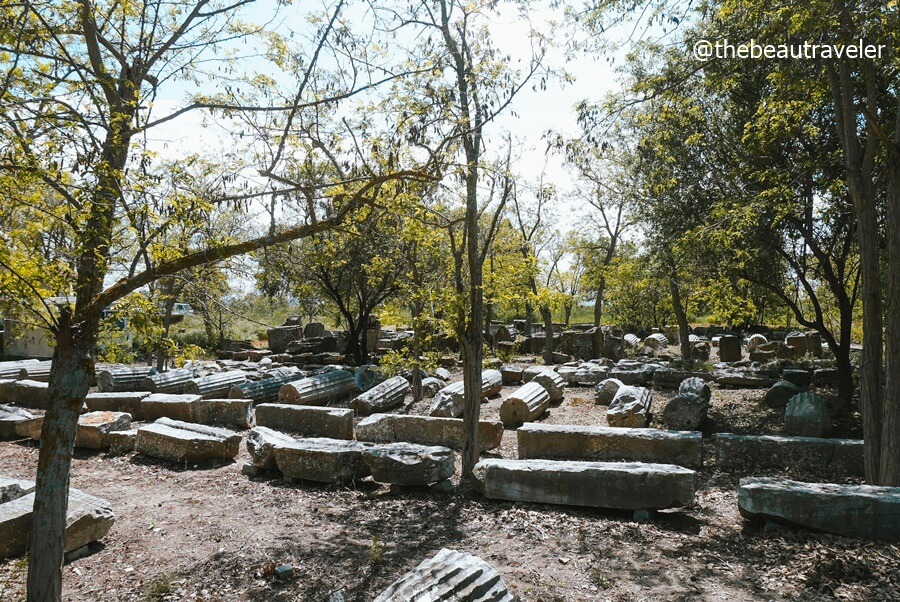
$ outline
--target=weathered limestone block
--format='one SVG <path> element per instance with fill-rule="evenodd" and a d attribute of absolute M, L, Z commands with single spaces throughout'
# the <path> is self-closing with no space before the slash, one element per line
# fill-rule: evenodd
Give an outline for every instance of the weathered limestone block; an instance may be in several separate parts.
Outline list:
<path fill-rule="evenodd" d="M 149 421 L 165 418 L 187 422 L 198 422 L 195 418 L 195 405 L 202 397 L 197 394 L 183 394 L 179 395 L 158 393 L 146 396 L 141 401 L 141 413 L 144 420 Z"/>
<path fill-rule="evenodd" d="M 624 427 L 639 428 L 646 427 L 649 419 L 651 396 L 650 390 L 642 387 L 624 386 L 618 389 L 612 401 L 607 408 L 607 423 L 612 427 Z"/>
<path fill-rule="evenodd" d="M 146 391 L 139 391 L 137 392 L 124 392 L 88 393 L 85 399 L 85 405 L 88 411 L 126 412 L 130 414 L 134 420 L 143 420 L 143 411 L 141 407 L 142 401 L 151 394 Z"/>
<path fill-rule="evenodd" d="M 814 371 L 812 377 L 812 384 L 819 387 L 832 386 L 838 386 L 840 379 L 839 371 L 835 368 L 821 368 Z"/>
<path fill-rule="evenodd" d="M 41 409 L 46 410 L 49 403 L 49 392 L 48 383 L 30 380 L 19 380 L 12 383 L 12 387 L 11 397 L 9 401 L 23 407 L 34 409 Z"/>
<path fill-rule="evenodd" d="M 250 430 L 247 437 L 246 446 L 251 458 L 252 464 L 259 468 L 273 470 L 277 468 L 275 457 L 275 448 L 279 446 L 293 443 L 296 439 L 289 435 L 267 427 L 259 425 Z"/>
<path fill-rule="evenodd" d="M 445 382 L 449 381 L 452 377 L 451 373 L 447 369 L 443 367 L 438 367 L 434 372 L 434 376 Z M 455 359 L 454 362 L 455 365 Z"/>
<path fill-rule="evenodd" d="M 632 348 L 636 347 L 640 344 L 641 340 L 639 337 L 633 334 L 629 333 L 624 335 L 623 339 L 626 346 Z"/>
<path fill-rule="evenodd" d="M 822 357 L 823 353 L 823 347 L 820 333 L 815 331 L 810 331 L 805 333 L 806 339 L 806 344 L 807 352 L 816 357 Z"/>
<path fill-rule="evenodd" d="M 409 486 L 421 486 L 445 480 L 453 476 L 455 469 L 455 455 L 451 449 L 438 446 L 424 446 L 406 442 L 394 442 L 371 447 L 363 453 L 363 459 L 369 468 L 373 479 L 377 482 Z"/>
<path fill-rule="evenodd" d="M 110 447 L 109 436 L 110 432 L 127 430 L 131 428 L 131 415 L 123 412 L 115 412 L 97 411 L 84 414 L 79 417 L 75 441 L 75 447 L 94 449 L 105 449 Z"/>
<path fill-rule="evenodd" d="M 422 380 L 421 384 L 422 390 L 422 394 L 424 398 L 433 398 L 444 386 L 444 382 L 437 378 L 433 377 L 428 377 L 423 379 Z"/>
<path fill-rule="evenodd" d="M 421 563 L 415 568 L 398 579 L 376 598 L 374 602 L 395 602 L 403 600 L 418 600 L 434 602 L 513 602 L 503 578 L 489 565 L 481 559 L 470 554 L 444 548 L 433 557 Z"/>
<path fill-rule="evenodd" d="M 595 395 L 595 404 L 602 405 L 608 406 L 612 401 L 620 387 L 626 386 L 621 381 L 615 378 L 609 378 L 600 382 L 594 387 Z"/>
<path fill-rule="evenodd" d="M 499 411 L 501 420 L 506 427 L 515 428 L 527 422 L 533 421 L 545 412 L 549 407 L 551 400 L 550 394 L 546 387 L 536 380 L 527 383 L 508 396 L 502 403 Z"/>
<path fill-rule="evenodd" d="M 306 378 L 306 374 L 299 371 L 294 371 L 284 374 L 279 373 L 257 381 L 248 381 L 232 386 L 227 397 L 235 399 L 247 399 L 252 400 L 254 404 L 271 403 L 277 402 L 280 390 L 283 385 Z"/>
<path fill-rule="evenodd" d="M 0 379 L 18 379 L 20 372 L 22 368 L 40 361 L 36 359 L 23 359 L 25 360 L 4 361 L 0 363 Z"/>
<path fill-rule="evenodd" d="M 274 449 L 275 459 L 277 467 L 286 478 L 306 480 L 329 483 L 344 483 L 365 477 L 370 472 L 363 458 L 364 452 L 372 447 L 371 443 L 323 438 L 309 438 L 283 444 L 276 445 Z"/>
<path fill-rule="evenodd" d="M 785 433 L 792 435 L 815 437 L 825 437 L 831 429 L 831 414 L 826 402 L 813 392 L 801 392 L 790 399 L 785 410 Z"/>
<path fill-rule="evenodd" d="M 70 489 L 68 499 L 64 551 L 70 552 L 102 538 L 108 533 L 114 522 L 115 518 L 108 501 L 88 495 L 76 489 Z M 0 560 L 21 556 L 27 552 L 30 535 L 35 494 L 29 493 L 0 505 Z"/>
<path fill-rule="evenodd" d="M 569 382 L 584 386 L 593 386 L 605 379 L 609 372 L 609 368 L 593 363 L 584 363 L 577 368 Z"/>
<path fill-rule="evenodd" d="M 255 408 L 257 425 L 285 432 L 293 433 L 303 437 L 321 437 L 335 439 L 353 439 L 354 435 L 353 418 L 354 413 L 352 409 L 346 408 L 328 408 L 317 406 L 303 406 L 291 404 L 261 404 Z"/>
<path fill-rule="evenodd" d="M 708 384 L 703 378 L 695 377 L 691 377 L 683 380 L 679 386 L 679 394 L 692 394 L 699 397 L 708 403 L 711 399 L 711 390 Z"/>
<path fill-rule="evenodd" d="M 703 382 L 712 378 L 712 373 L 698 371 L 694 372 L 679 370 L 668 367 L 658 367 L 653 371 L 652 380 L 653 386 L 660 389 L 678 389 L 683 381 L 690 378 L 695 378 Z"/>
<path fill-rule="evenodd" d="M 503 384 L 516 384 L 522 381 L 524 369 L 522 366 L 512 365 L 503 365 L 498 369 L 500 370 Z"/>
<path fill-rule="evenodd" d="M 798 386 L 791 382 L 786 380 L 779 380 L 767 392 L 764 401 L 766 406 L 774 409 L 783 408 L 787 405 L 791 398 L 800 393 L 802 389 Z"/>
<path fill-rule="evenodd" d="M 463 444 L 463 423 L 462 419 L 409 415 L 387 414 L 373 414 L 356 424 L 356 436 L 358 440 L 381 443 L 404 441 L 422 445 L 446 447 L 461 451 Z M 481 451 L 488 451 L 500 446 L 503 433 L 502 422 L 479 421 L 479 440 Z"/>
<path fill-rule="evenodd" d="M 790 347 L 793 347 L 797 356 L 803 356 L 807 351 L 807 339 L 805 334 L 796 331 L 787 335 L 785 339 L 785 344 Z"/>
<path fill-rule="evenodd" d="M 22 422 L 32 420 L 36 417 L 26 410 L 21 408 L 4 405 L 0 405 L 0 439 L 11 439 L 17 437 L 16 429 L 16 425 Z"/>
<path fill-rule="evenodd" d="M 646 463 L 484 459 L 474 467 L 475 484 L 486 498 L 503 500 L 621 509 L 625 510 L 660 509 L 688 505 L 693 501 L 696 485 L 696 474 L 693 470 L 669 464 L 650 464 Z"/>
<path fill-rule="evenodd" d="M 656 333 L 650 335 L 643 340 L 644 346 L 656 350 L 658 350 L 667 346 L 668 346 L 669 342 L 667 338 L 664 334 L 660 333 Z"/>
<path fill-rule="evenodd" d="M 109 450 L 111 454 L 125 454 L 133 451 L 135 447 L 137 436 L 137 429 L 129 429 L 120 431 L 113 431 L 107 434 L 107 440 L 109 444 Z"/>
<path fill-rule="evenodd" d="M 50 373 L 52 366 L 52 361 L 41 361 L 34 363 L 29 363 L 22 366 L 19 371 L 18 376 L 18 380 L 31 380 L 41 382 L 49 382 Z"/>
<path fill-rule="evenodd" d="M 635 386 L 643 386 L 648 384 L 652 378 L 655 370 L 649 370 L 642 366 L 636 367 L 622 367 L 616 366 L 610 370 L 609 377 L 618 380 L 626 385 Z"/>
<path fill-rule="evenodd" d="M 345 399 L 357 390 L 353 373 L 345 370 L 336 370 L 322 374 L 315 375 L 285 384 L 280 388 L 278 398 L 279 403 L 290 403 L 300 405 L 314 405 L 321 406 Z"/>
<path fill-rule="evenodd" d="M 725 433 L 717 433 L 715 440 L 717 463 L 718 469 L 730 469 L 739 468 L 749 471 L 756 469 L 778 469 L 793 468 L 816 473 L 856 477 L 864 475 L 863 450 L 863 440 L 783 436 L 748 436 Z"/>
<path fill-rule="evenodd" d="M 711 346 L 709 341 L 701 340 L 699 341 L 690 343 L 691 357 L 692 360 L 705 361 L 709 361 L 711 350 Z"/>
<path fill-rule="evenodd" d="M 527 383 L 531 381 L 534 377 L 544 371 L 548 370 L 552 370 L 552 367 L 541 365 L 536 365 L 534 366 L 530 366 L 524 369 L 523 372 L 522 381 Z"/>
<path fill-rule="evenodd" d="M 187 382 L 184 387 L 185 394 L 195 394 L 205 398 L 223 398 L 227 397 L 232 386 L 240 384 L 247 380 L 247 374 L 240 370 L 232 370 L 193 379 Z"/>
<path fill-rule="evenodd" d="M 808 483 L 775 478 L 743 478 L 738 488 L 738 504 L 741 515 L 750 521 L 770 521 L 783 522 L 805 528 L 856 538 L 900 542 L 900 487 L 883 487 L 863 485 L 845 485 L 826 483 Z"/>
<path fill-rule="evenodd" d="M 317 322 L 309 322 L 305 327 L 303 331 L 303 338 L 315 338 L 322 337 L 326 336 L 328 331 L 323 323 Z"/>
<path fill-rule="evenodd" d="M 397 375 L 381 383 L 362 393 L 347 405 L 363 415 L 367 415 L 396 407 L 402 404 L 406 395 L 411 389 L 409 382 L 402 376 Z"/>
<path fill-rule="evenodd" d="M 708 416 L 709 401 L 700 396 L 693 393 L 680 391 L 678 395 L 669 400 L 660 415 L 660 420 L 667 428 L 677 431 L 689 431 L 699 429 Z"/>
<path fill-rule="evenodd" d="M 463 414 L 464 402 L 464 383 L 460 381 L 442 388 L 434 397 L 429 410 L 429 416 L 457 418 Z M 498 370 L 484 370 L 482 374 L 482 396 L 486 397 L 497 394 L 502 388 L 502 376 Z"/>
<path fill-rule="evenodd" d="M 693 468 L 702 466 L 702 434 L 698 432 L 679 432 L 645 428 L 618 428 L 568 425 L 526 424 L 517 430 L 518 450 L 518 459 L 534 459 L 589 460 L 594 461 L 617 460 L 658 463 L 669 463 Z"/>
<path fill-rule="evenodd" d="M 760 334 L 754 334 L 749 337 L 747 344 L 747 348 L 749 352 L 756 350 L 759 346 L 768 343 L 768 339 L 764 335 Z"/>
<path fill-rule="evenodd" d="M 578 371 L 578 367 L 570 365 L 563 365 L 556 368 L 555 370 L 560 376 L 565 384 L 569 385 L 573 385 L 577 384 L 575 380 L 575 376 Z"/>
<path fill-rule="evenodd" d="M 135 446 L 137 451 L 148 456 L 175 462 L 199 462 L 217 458 L 226 459 L 233 459 L 238 455 L 241 438 L 240 434 L 224 429 L 164 418 L 160 418 L 153 423 L 139 428 Z"/>
<path fill-rule="evenodd" d="M 129 429 L 131 425 L 131 415 L 127 413 L 98 411 L 82 414 L 79 418 L 76 430 L 75 446 L 90 449 L 106 449 L 109 445 L 107 436 L 109 432 Z M 21 437 L 27 437 L 36 441 L 40 440 L 44 417 L 38 417 L 30 420 L 22 421 L 16 425 L 16 434 Z"/>
<path fill-rule="evenodd" d="M 201 399 L 195 402 L 193 414 L 194 422 L 207 425 L 228 427 L 242 429 L 247 429 L 251 427 L 253 421 L 251 400 L 237 399 Z"/>
<path fill-rule="evenodd" d="M 719 352 L 719 360 L 722 362 L 736 362 L 742 360 L 741 338 L 733 335 L 723 335 L 719 340 L 719 344 L 718 348 Z"/>
<path fill-rule="evenodd" d="M 772 383 L 772 379 L 765 375 L 749 371 L 733 370 L 717 370 L 713 375 L 717 383 L 723 386 L 735 388 L 764 388 L 769 387 Z"/>
<path fill-rule="evenodd" d="M 290 343 L 303 338 L 303 328 L 300 326 L 282 326 L 267 330 L 267 336 L 268 346 L 272 353 L 280 354 L 286 351 Z"/>
<path fill-rule="evenodd" d="M 195 378 L 196 374 L 193 370 L 181 368 L 149 375 L 141 380 L 140 388 L 153 393 L 161 393 L 180 394 L 185 392 L 185 388 L 188 382 Z"/>
<path fill-rule="evenodd" d="M 144 378 L 156 372 L 155 368 L 144 366 L 133 366 L 111 365 L 97 372 L 97 384 L 99 392 L 113 392 L 134 391 L 142 389 L 141 384 Z"/>
<path fill-rule="evenodd" d="M 502 388 L 503 382 L 502 375 L 499 370 L 492 369 L 482 371 L 482 395 L 485 397 L 490 397 L 499 394 Z"/>
<path fill-rule="evenodd" d="M 546 370 L 534 376 L 530 382 L 538 383 L 546 389 L 550 398 L 550 403 L 557 403 L 563 401 L 564 395 L 565 383 L 560 375 L 555 370 Z"/>
<path fill-rule="evenodd" d="M 5 503 L 24 496 L 34 491 L 36 484 L 32 481 L 0 477 L 0 504 Z"/>
<path fill-rule="evenodd" d="M 797 386 L 798 390 L 804 388 L 809 387 L 811 383 L 811 375 L 809 371 L 804 369 L 784 369 L 781 374 L 781 379 L 789 382 Z"/>

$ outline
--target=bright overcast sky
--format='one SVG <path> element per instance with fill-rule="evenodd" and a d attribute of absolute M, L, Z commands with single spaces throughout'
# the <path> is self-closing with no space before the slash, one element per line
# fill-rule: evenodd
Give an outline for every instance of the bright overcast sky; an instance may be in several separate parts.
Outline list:
<path fill-rule="evenodd" d="M 512 134 L 518 156 L 514 170 L 529 182 L 534 183 L 543 170 L 546 181 L 555 184 L 560 191 L 560 203 L 556 210 L 560 229 L 565 230 L 577 223 L 579 214 L 576 202 L 567 193 L 572 178 L 558 154 L 547 154 L 544 133 L 550 130 L 573 136 L 578 132 L 574 105 L 584 99 L 596 101 L 620 87 L 607 56 L 599 56 L 593 60 L 583 56 L 576 60 L 565 62 L 561 49 L 553 48 L 548 58 L 549 64 L 566 70 L 574 79 L 574 83 L 550 82 L 543 91 L 525 87 L 504 114 L 487 129 L 487 145 L 500 144 L 506 130 Z M 190 113 L 154 129 L 148 140 L 150 148 L 169 158 L 195 152 L 214 152 L 226 144 L 219 127 L 203 126 L 204 118 L 201 113 Z M 513 10 L 507 10 L 494 20 L 490 30 L 498 49 L 524 61 L 531 57 L 527 25 L 516 17 Z M 157 111 L 161 114 L 184 104 L 185 91 L 171 87 L 155 101 Z M 537 24 L 555 17 L 552 11 L 544 7 L 532 11 L 531 18 Z M 618 52 L 615 63 L 620 64 L 623 53 Z M 293 21 L 288 12 L 285 22 L 289 24 Z M 293 5 L 288 10 L 299 10 Z"/>

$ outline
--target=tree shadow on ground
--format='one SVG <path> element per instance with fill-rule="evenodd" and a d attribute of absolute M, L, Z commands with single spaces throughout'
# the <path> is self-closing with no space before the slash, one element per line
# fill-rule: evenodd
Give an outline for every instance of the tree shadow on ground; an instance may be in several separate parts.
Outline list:
<path fill-rule="evenodd" d="M 235 459 L 223 459 L 219 458 L 198 462 L 174 462 L 145 455 L 141 453 L 136 453 L 129 459 L 129 463 L 138 466 L 156 467 L 161 468 L 175 472 L 187 472 L 217 470 L 236 463 Z"/>

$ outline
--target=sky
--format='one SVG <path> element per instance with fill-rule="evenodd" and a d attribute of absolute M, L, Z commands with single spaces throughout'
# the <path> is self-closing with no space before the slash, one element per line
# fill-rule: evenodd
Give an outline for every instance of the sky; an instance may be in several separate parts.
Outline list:
<path fill-rule="evenodd" d="M 584 55 L 566 62 L 561 48 L 551 48 L 546 62 L 554 67 L 565 70 L 573 79 L 572 83 L 550 82 L 544 90 L 535 90 L 529 85 L 522 89 L 511 105 L 487 130 L 487 148 L 498 147 L 507 131 L 512 134 L 517 154 L 515 169 L 528 182 L 534 183 L 543 172 L 545 181 L 555 184 L 560 193 L 555 212 L 559 231 L 573 229 L 581 220 L 582 208 L 570 193 L 573 177 L 566 168 L 559 153 L 548 152 L 544 136 L 549 129 L 572 137 L 579 133 L 574 105 L 581 100 L 599 101 L 608 94 L 622 88 L 612 66 L 623 62 L 624 49 L 594 58 Z M 215 152 L 230 144 L 222 135 L 222 129 L 213 125 L 214 121 L 198 113 L 190 113 L 154 129 L 148 136 L 148 146 L 168 158 L 176 158 L 192 152 Z M 516 12 L 508 7 L 492 19 L 490 30 L 496 48 L 524 61 L 530 56 L 527 24 L 516 16 Z M 187 92 L 184 88 L 169 86 L 155 101 L 155 111 L 161 114 L 183 105 Z M 542 30 L 547 20 L 560 18 L 559 11 L 550 11 L 549 3 L 537 2 L 529 17 Z M 290 6 L 279 27 L 302 30 L 305 26 L 300 12 L 291 12 L 297 4 Z M 621 33 L 611 32 L 613 38 Z"/>

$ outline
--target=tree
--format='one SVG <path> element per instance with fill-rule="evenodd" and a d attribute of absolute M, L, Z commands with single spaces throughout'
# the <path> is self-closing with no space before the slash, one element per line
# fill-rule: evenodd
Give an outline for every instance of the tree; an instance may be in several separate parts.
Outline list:
<path fill-rule="evenodd" d="M 430 66 L 430 75 L 396 91 L 402 105 L 393 112 L 401 116 L 397 131 L 406 141 L 439 160 L 451 195 L 458 193 L 463 200 L 464 216 L 447 224 L 454 264 L 454 285 L 458 295 L 456 317 L 463 362 L 465 398 L 462 464 L 463 478 L 469 478 L 479 457 L 478 424 L 480 410 L 484 307 L 483 266 L 504 205 L 513 187 L 507 164 L 491 162 L 485 152 L 485 127 L 508 107 L 516 95 L 540 69 L 544 54 L 545 40 L 533 32 L 532 37 L 533 52 L 520 73 L 511 66 L 512 60 L 492 45 L 487 18 L 496 4 L 475 5 L 457 0 L 438 0 L 413 2 L 406 10 L 384 8 L 385 29 L 414 28 L 418 42 L 409 55 L 411 64 Z M 487 229 L 482 229 L 480 217 L 485 213 L 493 216 Z M 487 185 L 482 187 L 484 174 L 492 174 Z M 520 3 L 521 10 L 527 11 L 527 3 Z"/>
<path fill-rule="evenodd" d="M 69 472 L 78 415 L 94 372 L 93 355 L 103 310 L 126 295 L 179 272 L 275 244 L 313 235 L 334 227 L 362 206 L 373 204 L 383 183 L 405 177 L 422 177 L 421 169 L 372 167 L 364 161 L 371 148 L 346 153 L 334 139 L 300 147 L 296 156 L 338 157 L 347 164 L 347 178 L 325 180 L 305 197 L 318 203 L 287 207 L 269 232 L 240 239 L 195 237 L 186 250 L 172 251 L 159 243 L 160 235 L 176 224 L 202 220 L 212 207 L 227 202 L 245 205 L 258 198 L 281 200 L 301 188 L 282 171 L 286 149 L 296 138 L 293 123 L 321 123 L 330 117 L 323 109 L 378 84 L 371 61 L 355 62 L 356 41 L 346 30 L 334 35 L 342 1 L 312 29 L 310 44 L 300 50 L 288 73 L 295 92 L 285 100 L 266 97 L 272 80 L 228 75 L 234 69 L 235 41 L 263 31 L 239 20 L 239 11 L 248 1 L 199 0 L 178 6 L 156 0 L 129 3 L 80 1 L 73 3 L 40 4 L 27 1 L 2 8 L 4 19 L 12 24 L 0 37 L 5 58 L 0 76 L 0 149 L 2 186 L 11 193 L 4 205 L 4 224 L 15 224 L 0 252 L 0 291 L 21 300 L 21 309 L 49 326 L 55 339 L 48 405 L 41 436 L 28 577 L 28 600 L 59 600 Z M 190 193 L 173 198 L 138 194 L 154 183 L 142 177 L 153 160 L 140 135 L 191 110 L 214 110 L 226 119 L 239 114 L 271 115 L 275 133 L 268 141 L 273 150 L 260 170 L 267 179 L 258 189 L 245 188 L 232 171 L 207 172 Z M 169 85 L 209 84 L 210 65 L 219 59 L 223 68 L 222 92 L 196 95 L 179 108 L 160 117 L 152 101 Z M 52 308 L 45 300 L 49 293 L 68 290 L 70 284 L 76 301 Z M 328 75 L 318 63 L 323 50 L 330 51 L 337 67 Z M 269 35 L 275 48 L 286 46 L 278 36 Z"/>

